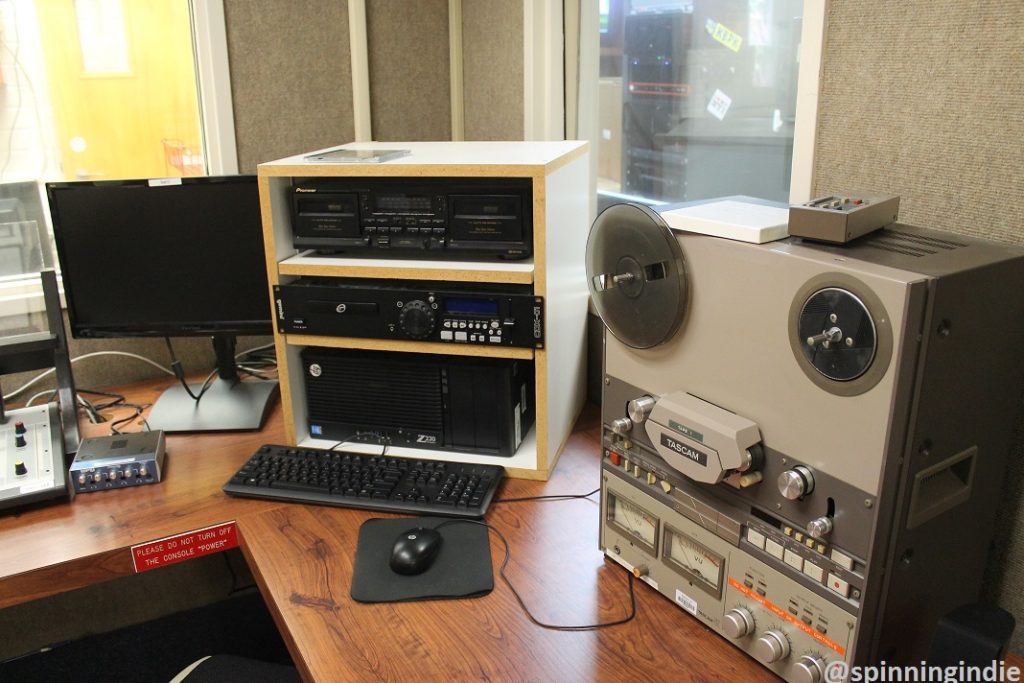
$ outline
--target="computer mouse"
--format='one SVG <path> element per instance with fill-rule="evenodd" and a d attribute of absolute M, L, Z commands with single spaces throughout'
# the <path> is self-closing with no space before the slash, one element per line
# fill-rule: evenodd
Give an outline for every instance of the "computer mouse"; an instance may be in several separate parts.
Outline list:
<path fill-rule="evenodd" d="M 422 527 L 416 527 L 405 531 L 399 535 L 393 546 L 389 564 L 394 572 L 405 575 L 416 575 L 424 572 L 432 565 L 437 556 L 442 544 L 442 536 L 436 529 Z"/>

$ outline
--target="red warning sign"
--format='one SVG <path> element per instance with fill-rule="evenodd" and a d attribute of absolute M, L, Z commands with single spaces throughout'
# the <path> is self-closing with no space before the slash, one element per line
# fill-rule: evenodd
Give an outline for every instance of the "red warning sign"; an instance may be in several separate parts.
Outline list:
<path fill-rule="evenodd" d="M 137 573 L 177 563 L 233 548 L 238 546 L 236 522 L 231 521 L 220 524 L 132 546 L 131 548 L 135 572 Z"/>

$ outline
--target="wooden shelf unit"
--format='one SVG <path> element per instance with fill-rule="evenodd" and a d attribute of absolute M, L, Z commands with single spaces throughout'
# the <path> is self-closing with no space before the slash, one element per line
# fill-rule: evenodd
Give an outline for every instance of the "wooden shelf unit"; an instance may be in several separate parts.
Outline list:
<path fill-rule="evenodd" d="M 588 293 L 583 259 L 588 229 L 589 166 L 586 142 L 561 141 L 557 142 L 477 142 L 351 143 L 347 148 L 407 148 L 411 155 L 379 164 L 316 164 L 303 162 L 304 154 L 258 165 L 260 198 L 272 306 L 274 285 L 289 283 L 302 276 L 527 284 L 545 301 L 545 349 L 530 349 L 458 344 L 275 333 L 286 437 L 290 444 L 329 448 L 335 442 L 308 437 L 300 350 L 310 346 L 526 359 L 534 359 L 536 422 L 512 458 L 391 446 L 389 454 L 504 465 L 509 476 L 530 479 L 548 479 L 585 400 L 585 337 Z M 528 178 L 532 180 L 533 258 L 521 261 L 465 261 L 321 256 L 292 246 L 290 191 L 293 179 L 341 177 L 377 177 Z M 346 449 L 373 452 L 380 446 L 351 443 Z"/>

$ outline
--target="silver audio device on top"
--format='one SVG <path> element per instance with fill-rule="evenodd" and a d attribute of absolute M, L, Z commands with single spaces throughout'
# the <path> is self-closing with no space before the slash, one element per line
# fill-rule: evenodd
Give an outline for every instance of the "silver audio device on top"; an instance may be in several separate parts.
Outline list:
<path fill-rule="evenodd" d="M 591 230 L 586 257 L 591 295 L 606 328 L 602 407 L 603 445 L 600 545 L 605 554 L 782 678 L 798 683 L 823 681 L 830 663 L 920 662 L 926 655 L 936 624 L 947 611 L 978 598 L 1024 380 L 1024 249 L 894 223 L 844 245 L 821 244 L 792 237 L 759 245 L 669 229 L 661 214 L 643 205 L 618 203 L 601 213 Z"/>

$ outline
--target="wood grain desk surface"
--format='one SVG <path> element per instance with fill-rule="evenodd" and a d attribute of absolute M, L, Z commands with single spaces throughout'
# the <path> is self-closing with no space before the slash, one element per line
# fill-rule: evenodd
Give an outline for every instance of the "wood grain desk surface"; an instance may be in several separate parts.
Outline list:
<path fill-rule="evenodd" d="M 237 518 L 281 505 L 274 502 L 228 498 L 220 488 L 259 445 L 284 438 L 279 403 L 262 431 L 213 434 L 198 436 L 168 434 L 164 475 L 161 483 L 116 491 L 78 494 L 72 502 L 51 503 L 21 511 L 0 511 L 0 608 L 134 573 L 129 546 Z M 153 380 L 121 389 L 131 402 L 152 403 L 174 379 Z M 80 421 L 83 437 L 109 434 L 109 424 L 90 425 L 83 417 Z M 124 431 L 140 429 L 133 425 L 121 425 Z"/>
<path fill-rule="evenodd" d="M 541 681 L 564 682 L 615 681 L 745 681 L 778 680 L 761 666 L 640 581 L 636 583 L 637 617 L 626 625 L 586 632 L 557 632 L 533 625 L 497 573 L 505 548 L 492 533 L 491 549 L 496 589 L 486 597 L 468 600 L 370 604 L 355 603 L 349 595 L 359 528 L 365 520 L 386 515 L 358 510 L 291 505 L 257 513 L 240 521 L 244 553 L 278 625 L 304 678 L 311 681 Z M 627 571 L 604 558 L 598 547 L 599 507 L 596 493 L 591 499 L 493 504 L 486 519 L 509 539 L 512 556 L 506 573 L 539 621 L 570 625 L 617 620 L 629 614 Z M 598 411 L 584 413 L 549 482 L 507 480 L 497 495 L 502 498 L 592 491 L 599 486 Z"/>
<path fill-rule="evenodd" d="M 377 512 L 231 498 L 220 487 L 260 444 L 282 441 L 283 431 L 279 404 L 261 432 L 194 436 L 169 434 L 164 481 L 157 485 L 78 496 L 72 501 L 0 516 L 0 608 L 133 573 L 130 545 L 236 519 L 244 555 L 298 668 L 307 681 L 640 681 L 777 680 L 769 672 L 643 583 L 636 582 L 637 616 L 630 624 L 595 631 L 557 632 L 533 625 L 497 573 L 505 550 L 492 533 L 491 549 L 495 570 L 495 590 L 478 599 L 366 605 L 354 602 L 349 595 L 359 526 L 369 518 L 389 516 Z M 507 536 L 512 549 L 507 574 L 535 616 L 543 622 L 572 625 L 619 619 L 629 613 L 627 574 L 598 551 L 599 508 L 596 495 L 582 500 L 495 503 L 486 520 Z M 596 409 L 585 410 L 549 482 L 506 480 L 498 498 L 587 492 L 599 487 L 599 420 Z M 129 400 L 152 401 L 169 382 L 156 380 L 129 387 Z M 87 436 L 108 433 L 107 425 L 83 425 Z"/>

